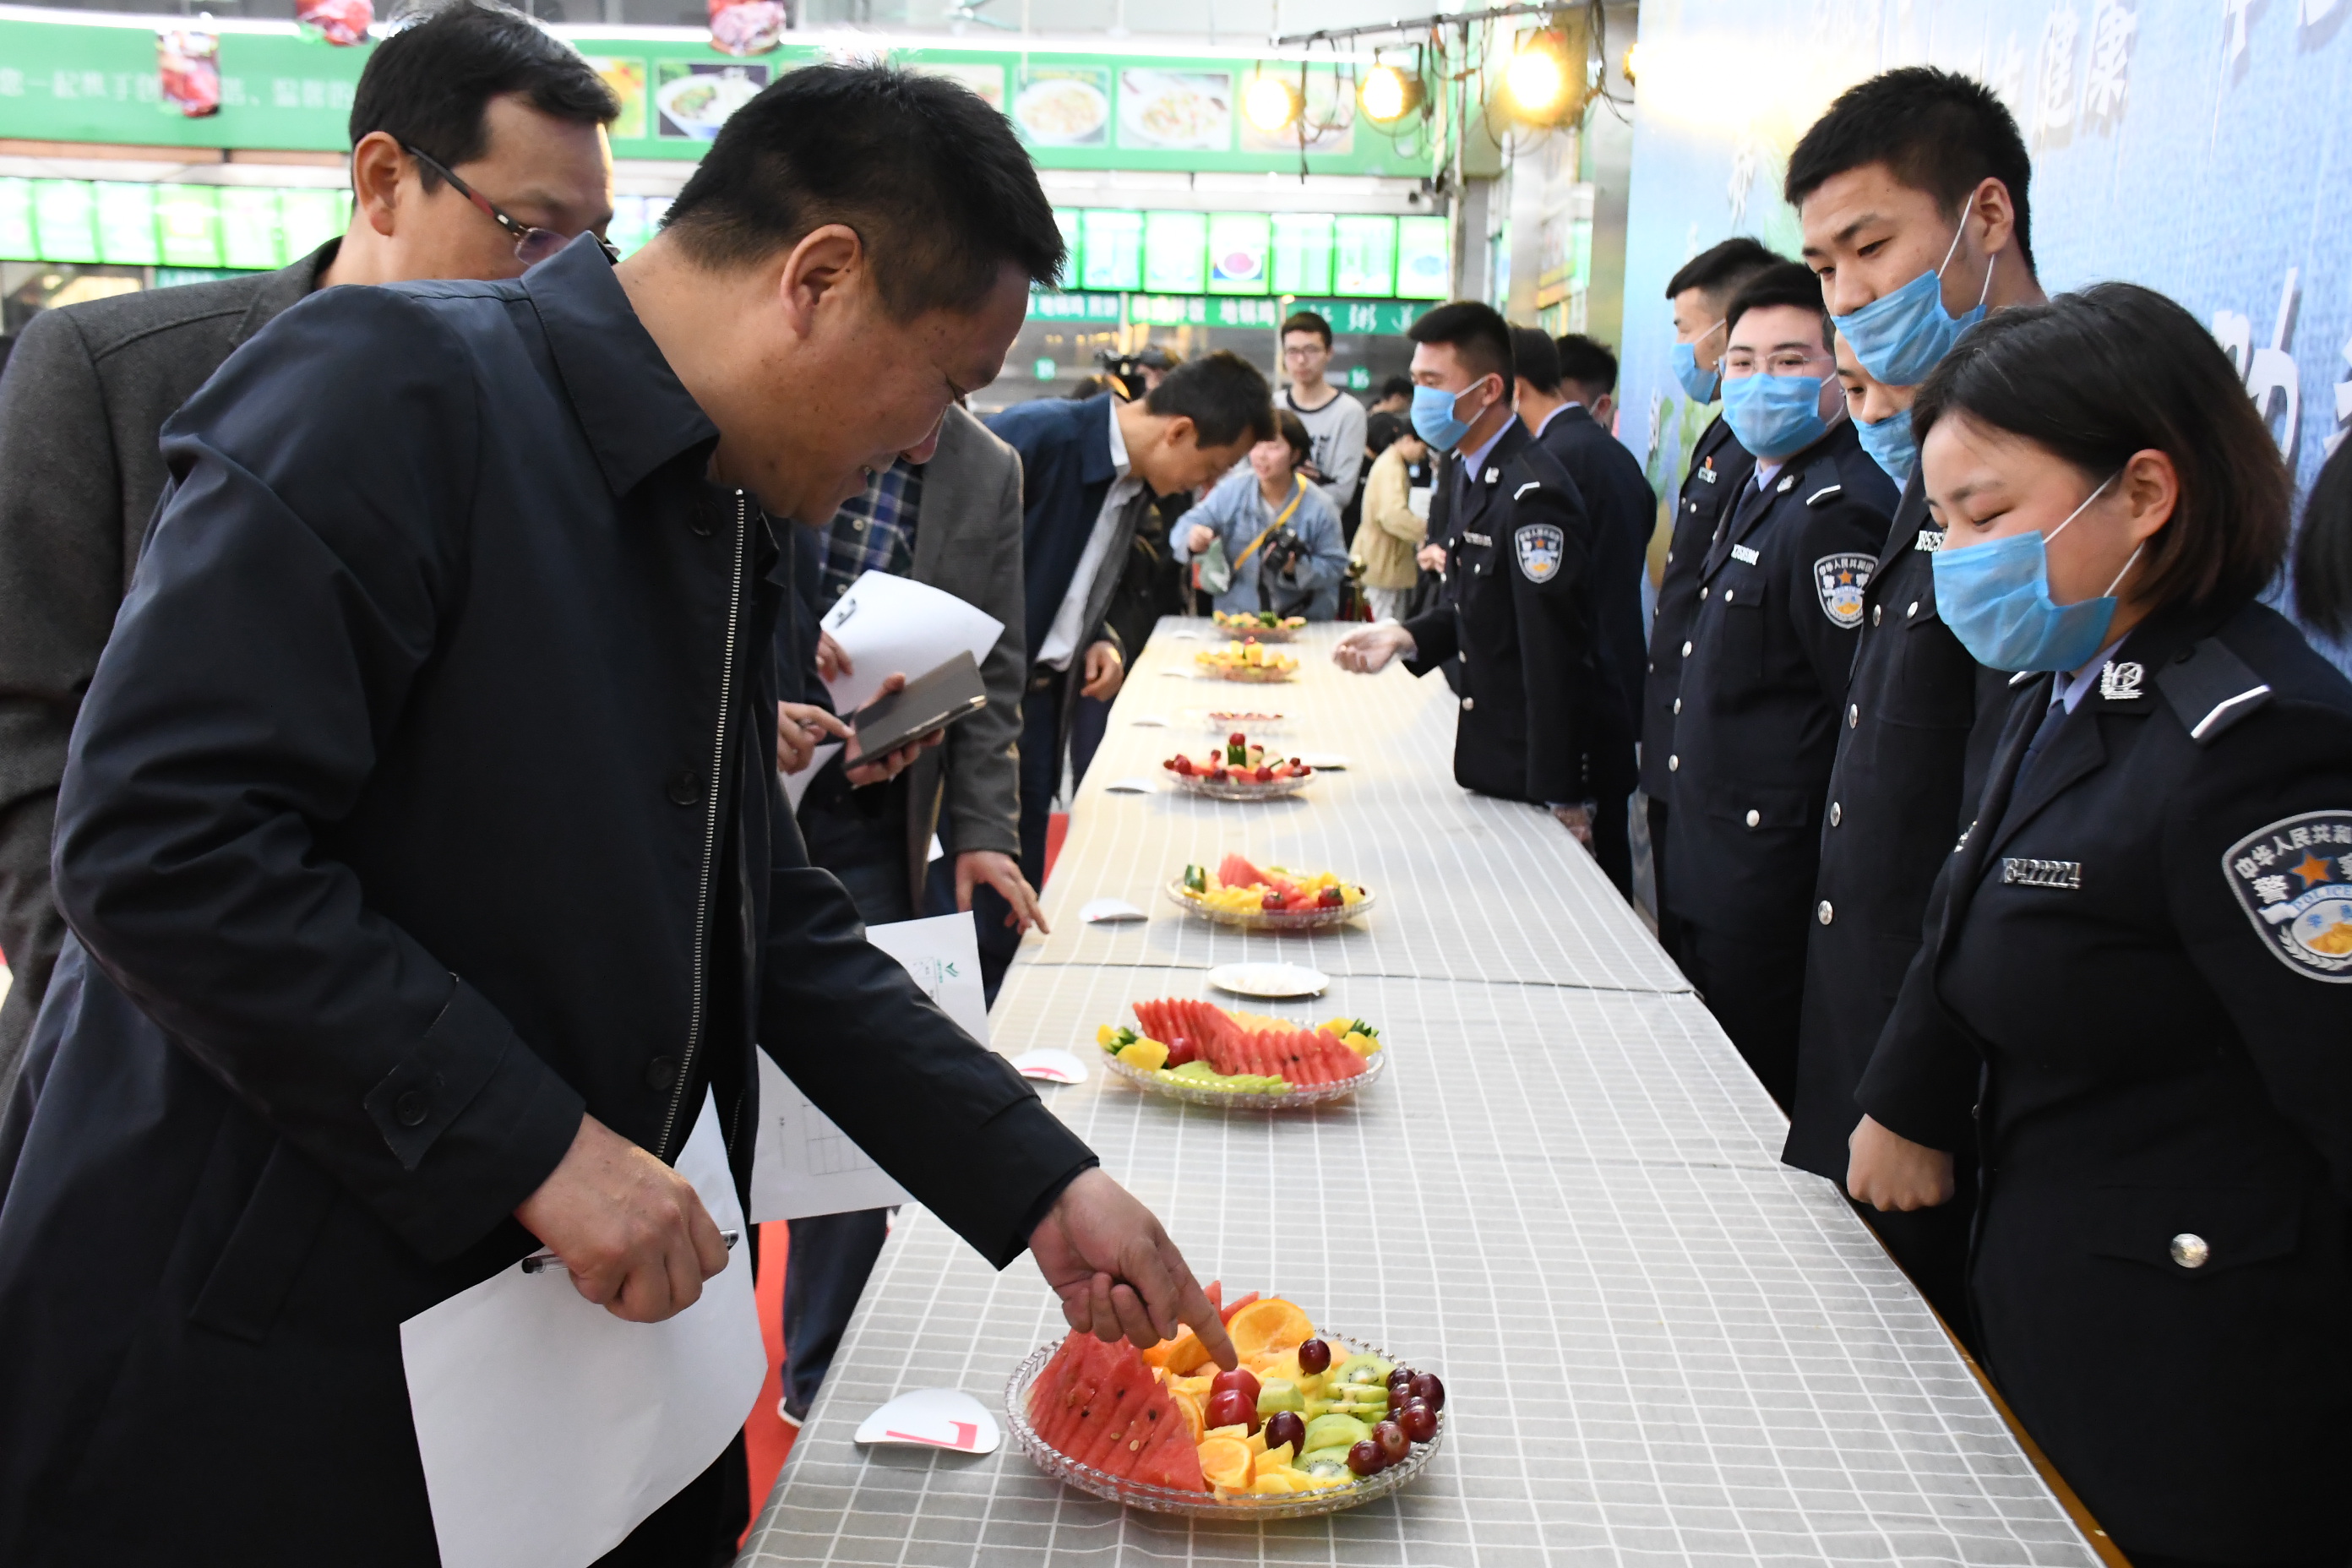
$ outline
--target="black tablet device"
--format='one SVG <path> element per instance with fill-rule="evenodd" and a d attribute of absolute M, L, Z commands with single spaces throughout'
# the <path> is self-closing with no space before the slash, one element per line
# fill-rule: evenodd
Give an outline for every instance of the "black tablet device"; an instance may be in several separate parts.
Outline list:
<path fill-rule="evenodd" d="M 978 666 L 969 652 L 960 652 L 946 662 L 896 692 L 879 696 L 852 716 L 862 760 L 878 758 L 986 707 L 987 700 Z"/>

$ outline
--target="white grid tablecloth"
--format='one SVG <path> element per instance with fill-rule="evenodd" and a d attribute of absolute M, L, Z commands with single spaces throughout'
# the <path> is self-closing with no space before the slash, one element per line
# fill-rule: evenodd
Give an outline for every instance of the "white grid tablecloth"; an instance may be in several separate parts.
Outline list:
<path fill-rule="evenodd" d="M 982 1459 L 851 1444 L 856 1423 L 887 1398 L 920 1386 L 961 1386 L 998 1411 L 1010 1368 L 1063 1331 L 1056 1304 L 1025 1260 L 997 1276 L 926 1213 L 909 1209 L 893 1233 L 816 1406 L 749 1542 L 744 1564 L 1250 1563 L 1505 1565 L 1549 1563 L 2090 1563 L 2095 1561 L 1918 1299 L 1829 1184 L 1778 1163 L 1785 1125 L 1695 996 L 1647 979 L 1675 973 L 1653 945 L 1637 964 L 1612 961 L 1622 907 L 1584 909 L 1590 864 L 1562 858 L 1550 917 L 1604 933 L 1536 931 L 1488 967 L 1473 961 L 1491 931 L 1427 920 L 1400 969 L 1316 958 L 1334 984 L 1311 1002 L 1245 1005 L 1302 1020 L 1360 1015 L 1379 1025 L 1393 1056 L 1381 1081 L 1352 1100 L 1281 1119 L 1190 1106 L 1147 1094 L 1098 1070 L 1085 1086 L 1045 1089 L 1050 1104 L 1229 1289 L 1288 1295 L 1335 1331 L 1381 1344 L 1447 1379 L 1445 1445 L 1414 1485 L 1391 1498 L 1327 1519 L 1251 1525 L 1169 1520 L 1127 1511 L 1048 1480 L 1007 1443 Z M 999 1049 L 1091 1048 L 1092 1031 L 1138 999 L 1209 995 L 1198 952 L 1145 948 L 1096 962 L 1038 943 L 1013 970 L 991 1019 Z M 1452 789 L 1444 753 L 1376 763 L 1354 739 L 1334 742 L 1408 816 L 1415 791 L 1431 815 L 1506 810 Z M 1091 881 L 1102 811 L 1081 818 L 1050 897 L 1062 908 L 1124 888 Z M 1369 921 L 1408 920 L 1424 888 L 1398 876 Z M 1137 755 L 1116 718 L 1090 792 Z M 1422 699 L 1391 685 L 1388 722 Z M 1346 827 L 1311 820 L 1296 831 L 1336 836 Z M 1515 852 L 1532 862 L 1546 844 L 1533 835 Z M 1538 954 L 1549 972 L 1507 973 Z"/>

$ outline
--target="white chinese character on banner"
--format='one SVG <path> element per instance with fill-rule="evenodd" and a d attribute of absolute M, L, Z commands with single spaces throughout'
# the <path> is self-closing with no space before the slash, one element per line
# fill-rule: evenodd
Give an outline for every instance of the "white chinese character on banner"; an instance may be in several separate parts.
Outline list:
<path fill-rule="evenodd" d="M 1737 228 L 1742 224 L 1748 197 L 1761 167 L 1764 148 L 1760 141 L 1752 132 L 1743 135 L 1736 150 L 1727 192 L 1732 227 Z"/>
<path fill-rule="evenodd" d="M 2094 126 L 2111 123 L 2122 117 L 2127 98 L 2129 53 L 2138 23 L 2137 14 L 2121 0 L 2097 0 L 2093 16 L 2089 62 L 2084 88 L 2084 114 L 2086 122 Z"/>
<path fill-rule="evenodd" d="M 0 68 L 0 97 L 22 97 L 25 91 L 25 79 L 22 71 L 12 68 Z"/>
<path fill-rule="evenodd" d="M 2074 92 L 2075 47 L 2080 30 L 2080 17 L 2070 6 L 2061 5 L 2048 13 L 2044 23 L 2037 68 L 2032 127 L 2035 138 L 2069 130 L 2073 123 L 2074 111 Z"/>

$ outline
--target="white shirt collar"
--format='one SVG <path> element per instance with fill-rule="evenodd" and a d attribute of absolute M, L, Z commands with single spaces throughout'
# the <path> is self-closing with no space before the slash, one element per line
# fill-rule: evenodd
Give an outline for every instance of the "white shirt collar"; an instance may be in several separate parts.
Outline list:
<path fill-rule="evenodd" d="M 2123 638 L 2117 638 L 2079 668 L 2070 674 L 2061 674 L 2056 682 L 2054 694 L 2063 704 L 2069 714 L 2075 710 L 2119 647 Z"/>
<path fill-rule="evenodd" d="M 1118 416 L 1121 402 L 1114 393 L 1108 399 L 1109 448 L 1116 476 L 1120 479 L 1128 477 L 1130 466 L 1129 454 L 1125 444 Z"/>

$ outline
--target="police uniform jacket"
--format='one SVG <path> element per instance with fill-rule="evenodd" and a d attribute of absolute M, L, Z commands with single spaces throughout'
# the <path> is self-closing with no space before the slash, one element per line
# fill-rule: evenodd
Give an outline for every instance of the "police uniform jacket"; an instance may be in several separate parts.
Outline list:
<path fill-rule="evenodd" d="M 1590 569 L 1597 629 L 1596 648 L 1624 700 L 1598 730 L 1591 743 L 1596 786 L 1601 798 L 1621 802 L 1635 787 L 1635 745 L 1639 736 L 1646 661 L 1641 594 L 1647 548 L 1655 522 L 1656 500 L 1636 458 L 1580 405 L 1569 404 L 1557 410 L 1537 437 L 1569 473 L 1594 522 L 1594 556 Z"/>
<path fill-rule="evenodd" d="M 1720 511 L 1740 492 L 1753 472 L 1754 461 L 1719 415 L 1702 434 L 1692 450 L 1689 468 L 1676 499 L 1667 553 L 1652 620 L 1643 693 L 1639 787 L 1652 801 L 1669 802 L 1671 779 L 1665 760 L 1674 752 L 1675 712 L 1690 622 L 1698 604 L 1699 573 Z"/>
<path fill-rule="evenodd" d="M 1920 942 L 1929 888 L 1978 797 L 2009 697 L 2008 675 L 1981 668 L 1937 614 L 1931 559 L 1943 535 L 1931 525 L 1919 471 L 1915 468 L 1869 581 L 1847 700 L 1856 721 L 1840 728 L 1822 834 L 1815 900 L 1831 906 L 1832 920 L 1811 927 L 1792 1122 L 1783 1159 L 1843 1184 L 1848 1163 L 1847 1141 L 1861 1115 L 1853 1094 Z"/>
<path fill-rule="evenodd" d="M 1460 458 L 1449 458 L 1439 473 L 1433 500 L 1432 537 L 1449 541 L 1444 597 L 1430 610 L 1404 623 L 1417 647 L 1407 667 L 1419 676 L 1460 655 L 1460 710 L 1454 757 L 1454 777 L 1463 787 L 1505 799 L 1579 804 L 1595 795 L 1586 750 L 1597 716 L 1622 700 L 1594 648 L 1596 617 L 1590 568 L 1594 551 L 1591 519 L 1566 470 L 1514 418 L 1465 485 L 1457 489 Z"/>
<path fill-rule="evenodd" d="M 1790 459 L 1762 490 L 1748 483 L 1720 518 L 1702 561 L 1667 768 L 1671 779 L 1668 897 L 1675 915 L 1702 929 L 1755 931 L 1759 940 L 1795 942 L 1813 889 L 1824 793 L 1839 728 L 1846 722 L 1846 684 L 1865 590 L 1898 497 L 1884 472 L 1861 450 L 1850 421 L 1841 419 L 1829 434 Z"/>
<path fill-rule="evenodd" d="M 2346 1251 L 2352 1192 L 2352 686 L 2265 605 L 2153 616 L 2117 648 L 2097 682 L 2021 767 L 2053 691 L 2047 675 L 2019 687 L 1977 818 L 1936 885 L 1937 922 L 1859 1088 L 1861 1105 L 1895 1132 L 1937 1148 L 1976 1152 L 1982 1186 L 1969 1288 L 1989 1365 L 2015 1412 L 2123 1549 L 2221 1563 L 2342 1559 L 2352 1539 L 2342 1504 L 2352 1468 L 2352 1278 Z"/>

